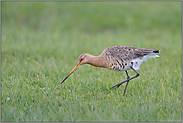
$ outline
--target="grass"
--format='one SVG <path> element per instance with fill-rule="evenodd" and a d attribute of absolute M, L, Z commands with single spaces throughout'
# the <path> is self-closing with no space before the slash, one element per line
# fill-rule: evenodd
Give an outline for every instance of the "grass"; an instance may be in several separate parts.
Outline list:
<path fill-rule="evenodd" d="M 85 121 L 136 121 L 143 122 L 154 121 L 158 122 L 163 121 L 182 121 L 182 82 L 182 69 L 181 60 L 182 56 L 181 47 L 181 2 L 83 2 L 17 2 L 3 1 L 1 4 L 2 19 L 1 66 L 1 122 L 38 122 Z M 141 75 L 130 82 L 125 96 L 122 97 L 125 85 L 120 86 L 117 90 L 109 90 L 110 87 L 126 79 L 125 72 L 117 72 L 95 67 L 88 65 L 84 65 L 79 68 L 60 86 L 60 83 L 75 65 L 80 54 L 87 53 L 99 55 L 105 48 L 116 45 L 131 46 L 144 48 L 161 49 L 160 57 L 155 59 L 150 59 L 143 63 L 138 71 Z M 133 71 L 129 71 L 130 76 L 136 75 Z"/>

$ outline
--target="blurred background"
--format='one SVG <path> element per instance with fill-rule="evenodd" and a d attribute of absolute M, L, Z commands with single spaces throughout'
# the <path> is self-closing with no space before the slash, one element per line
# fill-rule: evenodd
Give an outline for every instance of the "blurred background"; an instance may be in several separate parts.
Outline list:
<path fill-rule="evenodd" d="M 173 49 L 181 46 L 179 45 L 174 45 L 174 41 L 181 43 L 181 2 L 127 2 L 123 1 L 117 2 L 66 2 L 62 1 L 58 2 L 28 2 L 30 1 L 22 2 L 10 2 L 2 1 L 2 53 L 9 52 L 16 54 L 20 53 L 29 57 L 34 57 L 38 59 L 37 55 L 48 57 L 52 56 L 60 60 L 65 59 L 69 56 L 76 58 L 82 53 L 90 53 L 94 55 L 99 55 L 105 48 L 116 45 L 120 45 L 125 46 L 125 45 L 137 47 L 151 48 L 165 50 L 162 48 L 166 48 L 166 45 L 171 45 Z"/>

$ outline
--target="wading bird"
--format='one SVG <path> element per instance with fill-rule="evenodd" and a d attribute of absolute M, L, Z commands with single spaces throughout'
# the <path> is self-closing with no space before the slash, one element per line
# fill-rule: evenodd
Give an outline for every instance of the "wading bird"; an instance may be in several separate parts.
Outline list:
<path fill-rule="evenodd" d="M 161 52 L 159 51 L 161 50 L 157 50 L 142 48 L 138 48 L 126 46 L 115 46 L 105 49 L 99 56 L 95 56 L 88 54 L 81 54 L 78 59 L 78 61 L 76 65 L 71 71 L 65 78 L 61 83 L 61 84 L 77 69 L 80 65 L 87 64 L 94 65 L 92 66 L 107 68 L 111 70 L 118 71 L 125 71 L 127 76 L 127 79 L 124 81 L 117 84 L 110 88 L 111 89 L 115 89 L 119 87 L 122 84 L 126 82 L 127 82 L 124 91 L 123 95 L 124 97 L 125 93 L 129 81 L 139 76 L 140 74 L 135 70 L 138 70 L 142 62 L 147 60 L 147 59 L 151 58 L 160 57 L 156 54 Z M 127 70 L 129 70 L 131 69 L 136 72 L 136 75 L 130 78 L 128 74 Z"/>

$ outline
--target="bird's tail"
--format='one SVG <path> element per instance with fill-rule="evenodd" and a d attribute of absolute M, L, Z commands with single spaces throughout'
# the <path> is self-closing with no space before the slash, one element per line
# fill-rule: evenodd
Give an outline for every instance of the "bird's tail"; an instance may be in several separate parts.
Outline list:
<path fill-rule="evenodd" d="M 161 50 L 154 50 L 153 53 L 160 53 Z"/>
<path fill-rule="evenodd" d="M 156 54 L 160 53 L 160 50 L 153 50 L 153 52 L 146 55 L 142 57 L 142 60 L 145 61 L 150 58 L 160 57 Z"/>

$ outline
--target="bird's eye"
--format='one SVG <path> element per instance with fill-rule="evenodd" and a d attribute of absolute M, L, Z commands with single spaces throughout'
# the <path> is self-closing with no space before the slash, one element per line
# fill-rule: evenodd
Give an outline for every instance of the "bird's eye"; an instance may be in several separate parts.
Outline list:
<path fill-rule="evenodd" d="M 81 58 L 81 62 L 83 59 L 84 58 Z"/>

